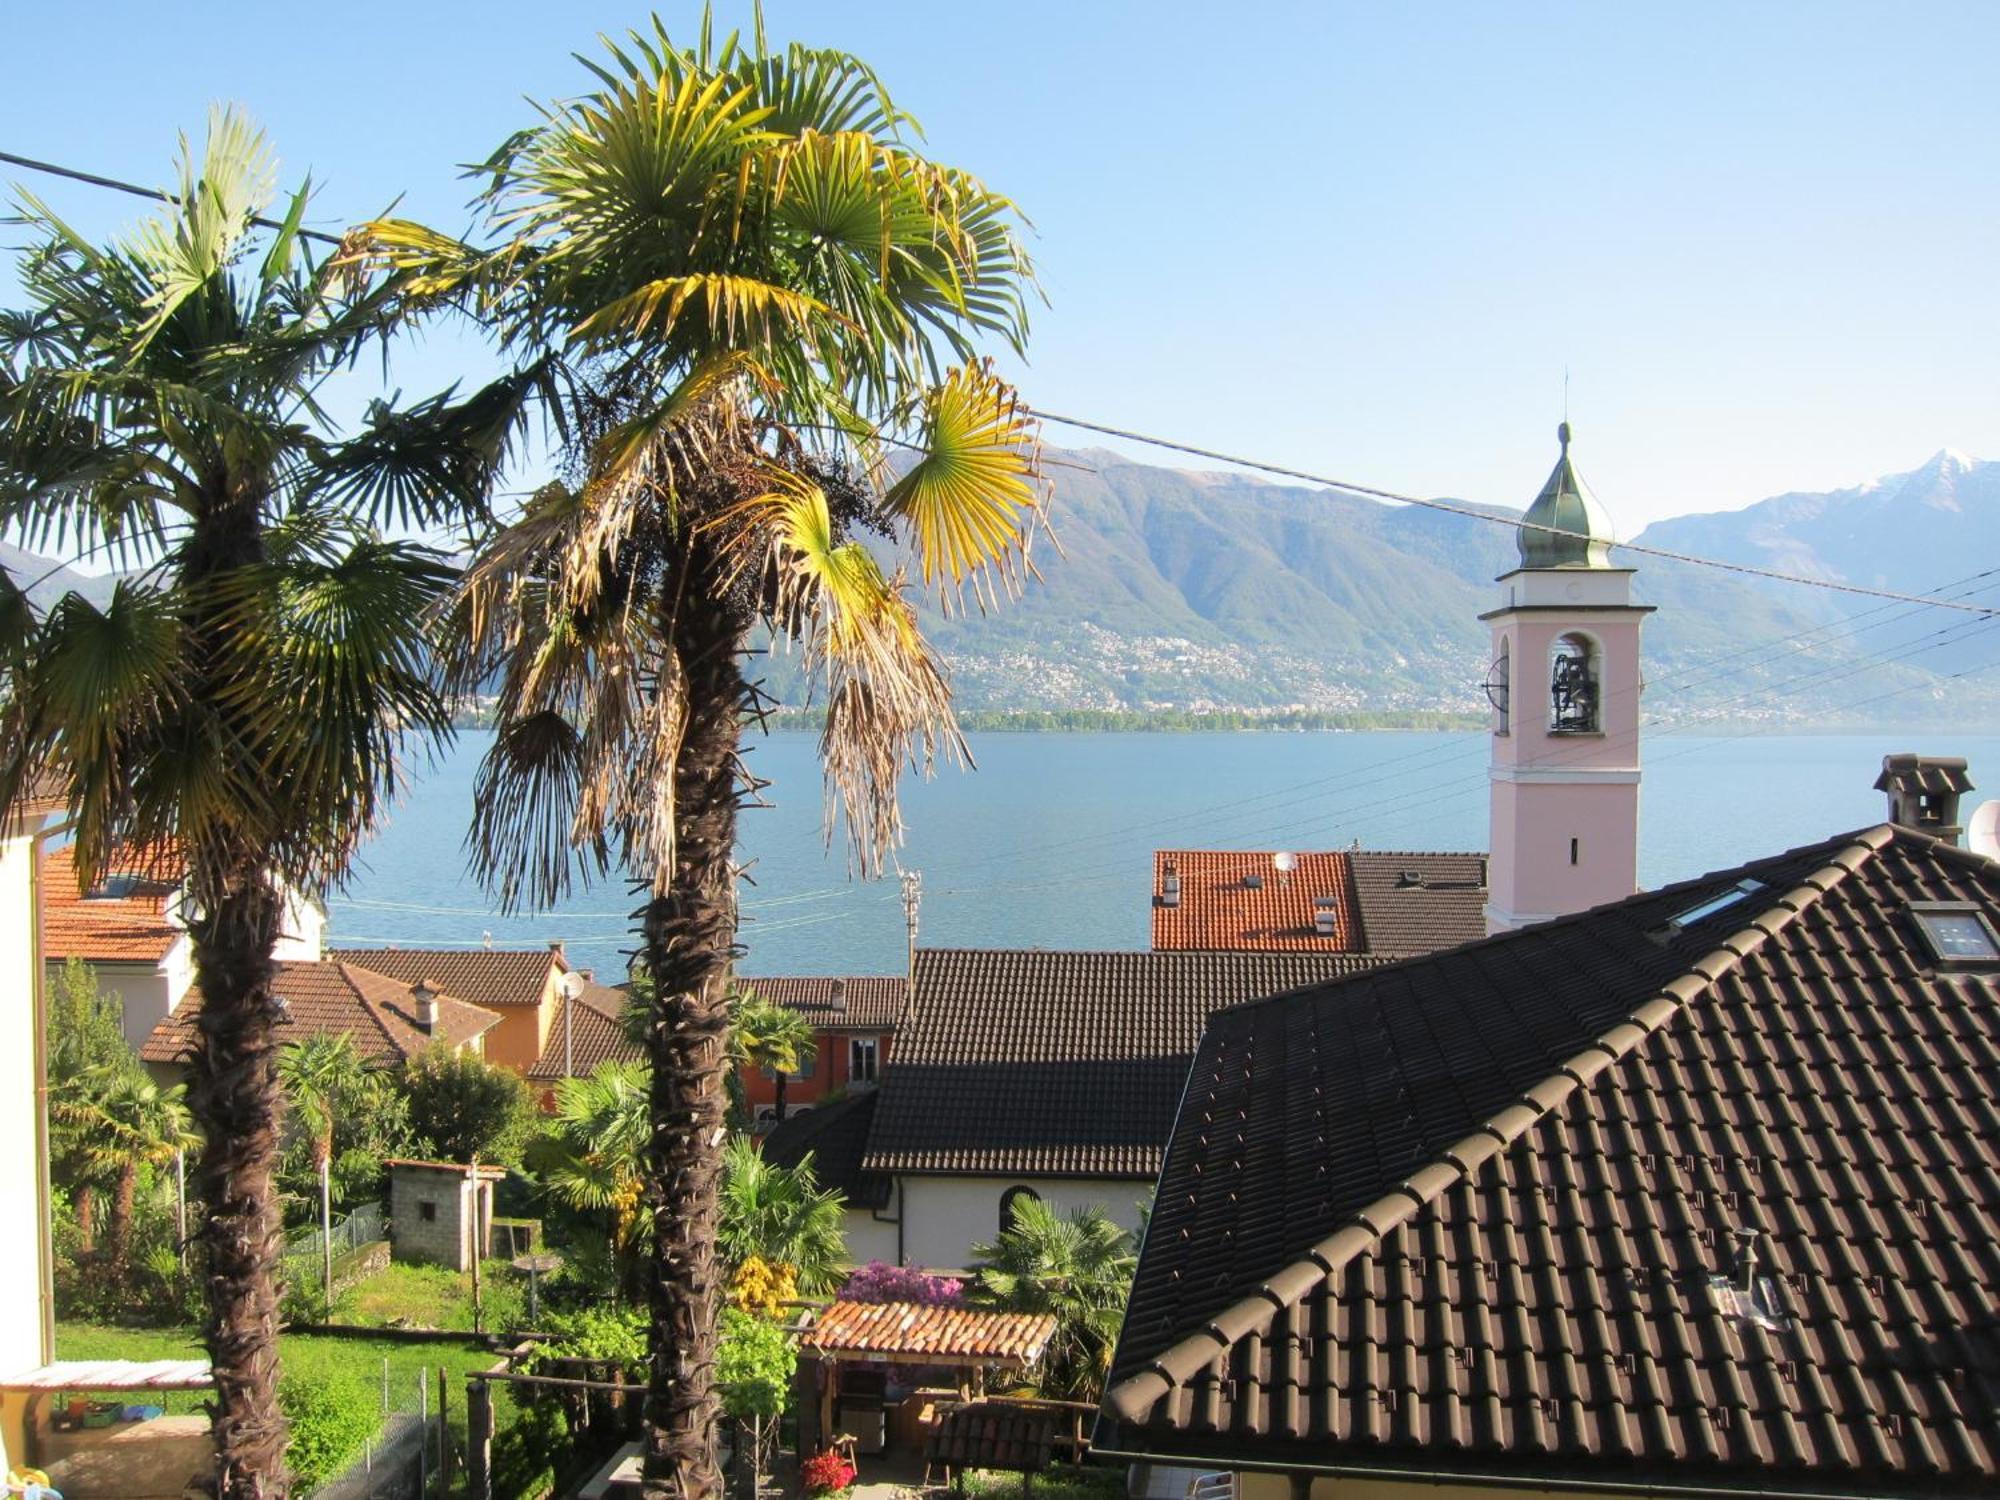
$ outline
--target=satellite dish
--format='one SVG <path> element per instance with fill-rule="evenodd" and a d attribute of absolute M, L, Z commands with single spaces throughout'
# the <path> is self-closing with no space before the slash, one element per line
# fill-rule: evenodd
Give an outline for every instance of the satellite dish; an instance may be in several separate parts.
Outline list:
<path fill-rule="evenodd" d="M 1971 851 L 1990 859 L 2000 860 L 2000 799 L 1993 799 L 1983 803 L 1974 809 L 1967 827 L 1967 844 Z"/>
<path fill-rule="evenodd" d="M 1280 874 L 1289 875 L 1297 869 L 1297 855 L 1288 851 L 1278 851 L 1273 856 L 1273 866 Z"/>

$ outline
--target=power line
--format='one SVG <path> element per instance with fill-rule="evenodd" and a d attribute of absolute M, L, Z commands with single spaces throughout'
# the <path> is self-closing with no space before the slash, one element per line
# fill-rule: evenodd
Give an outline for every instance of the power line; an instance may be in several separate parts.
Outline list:
<path fill-rule="evenodd" d="M 43 173 L 180 207 L 181 200 L 172 194 L 77 169 L 69 168 L 0 150 L 0 161 Z M 301 238 L 315 240 L 337 247 L 344 243 L 340 237 L 301 227 L 297 232 Z M 251 222 L 265 228 L 282 229 L 283 223 L 260 216 L 253 216 Z"/>
<path fill-rule="evenodd" d="M 1355 495 L 1443 512 L 1492 524 L 1569 538 L 1575 534 L 1560 528 L 1436 499 L 1419 497 L 1159 437 L 1082 418 L 1053 413 L 1023 404 L 1022 410 L 1040 420 L 1317 485 Z M 1805 576 L 1629 542 L 1610 542 L 1608 546 L 1639 555 L 1775 581 L 1903 603 L 1928 603 L 1922 597 L 1889 590 Z M 0 150 L 0 161 L 94 186 L 169 203 L 180 202 L 173 194 Z M 1963 604 L 1937 605 L 1987 617 L 2000 617 L 2000 608 Z M 302 228 L 300 235 L 339 247 L 341 238 Z M 256 217 L 251 221 L 268 228 L 283 227 L 271 219 Z"/>
<path fill-rule="evenodd" d="M 1564 529 L 1441 500 L 1418 497 L 1145 434 L 1024 406 L 1025 410 L 1042 421 L 1086 430 L 1146 445 L 1310 483 L 1351 494 L 1439 511 L 1510 528 L 1572 538 L 1577 534 Z M 1803 576 L 1630 542 L 1609 542 L 1607 546 L 1655 558 L 1776 581 L 1904 603 L 1927 603 L 1980 615 L 2000 617 L 2000 608 L 1960 604 L 1942 604 L 1896 591 Z"/>

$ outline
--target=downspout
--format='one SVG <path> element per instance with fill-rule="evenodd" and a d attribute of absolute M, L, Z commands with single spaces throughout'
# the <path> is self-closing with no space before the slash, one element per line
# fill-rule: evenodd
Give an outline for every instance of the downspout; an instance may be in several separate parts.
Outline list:
<path fill-rule="evenodd" d="M 875 1222 L 895 1225 L 897 1229 L 897 1264 L 902 1266 L 904 1253 L 904 1180 L 900 1175 L 893 1180 L 897 1211 L 893 1217 L 885 1215 L 878 1209 L 870 1209 L 871 1220 Z"/>
<path fill-rule="evenodd" d="M 44 956 L 44 909 L 41 895 L 43 850 L 47 841 L 72 830 L 73 820 L 66 820 L 33 834 L 30 841 L 29 894 L 32 905 L 31 940 L 31 998 L 33 1013 L 33 1065 L 36 1108 L 35 1128 L 40 1347 L 40 1363 L 48 1364 L 54 1359 L 55 1313 L 53 1265 L 53 1201 L 51 1181 L 46 993 L 46 962 Z"/>

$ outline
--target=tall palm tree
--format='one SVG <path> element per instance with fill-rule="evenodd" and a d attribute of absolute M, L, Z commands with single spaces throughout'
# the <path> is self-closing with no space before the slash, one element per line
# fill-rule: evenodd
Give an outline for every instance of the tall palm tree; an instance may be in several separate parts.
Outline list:
<path fill-rule="evenodd" d="M 364 1091 L 366 1066 L 349 1034 L 319 1033 L 283 1048 L 277 1066 L 295 1126 L 304 1136 L 318 1179 L 322 1236 L 322 1268 L 326 1315 L 331 1319 L 333 1290 L 331 1243 L 332 1171 L 336 1130 L 340 1109 Z"/>
<path fill-rule="evenodd" d="M 786 1118 L 788 1076 L 798 1071 L 802 1059 L 813 1055 L 817 1047 L 817 1035 L 805 1017 L 746 988 L 738 991 L 733 1011 L 730 1034 L 732 1054 L 746 1066 L 771 1069 L 775 1083 L 775 1115 L 780 1123 Z"/>
<path fill-rule="evenodd" d="M 100 246 L 23 193 L 20 212 L 34 241 L 19 263 L 28 309 L 0 316 L 0 524 L 42 547 L 108 549 L 150 566 L 120 582 L 102 610 L 73 594 L 39 618 L 12 583 L 0 587 L 0 806 L 45 767 L 62 777 L 75 827 L 79 879 L 93 883 L 121 845 L 185 862 L 188 926 L 203 993 L 189 1099 L 205 1140 L 197 1168 L 210 1302 L 203 1332 L 214 1370 L 219 1494 L 265 1500 L 287 1494 L 284 1425 L 276 1402 L 278 1226 L 272 1184 L 279 1124 L 272 952 L 289 883 L 313 890 L 339 877 L 392 787 L 404 736 L 441 737 L 449 723 L 422 620 L 452 577 L 436 552 L 377 538 L 372 523 L 438 524 L 483 510 L 533 374 L 513 377 L 458 401 L 449 394 L 399 409 L 378 401 L 351 436 L 337 432 L 321 403 L 328 384 L 391 328 L 404 288 L 394 276 L 363 281 L 312 253 L 300 230 L 312 189 L 303 185 L 267 225 L 277 173 L 265 138 L 238 113 L 218 112 L 199 155 L 185 143 L 173 202 L 131 234 Z"/>
<path fill-rule="evenodd" d="M 133 1063 L 104 1069 L 85 1086 L 51 1098 L 52 1113 L 63 1123 L 76 1129 L 85 1167 L 112 1183 L 106 1228 L 102 1274 L 116 1284 L 127 1275 L 137 1189 L 142 1169 L 171 1163 L 178 1153 L 199 1144 L 180 1084 L 165 1089 Z"/>
<path fill-rule="evenodd" d="M 979 1289 L 1001 1307 L 1019 1311 L 1052 1313 L 1058 1328 L 1044 1355 L 1040 1388 L 1053 1397 L 1096 1401 L 1115 1345 L 1136 1262 L 1132 1237 L 1098 1209 L 1085 1207 L 1063 1215 L 1037 1198 L 1023 1198 L 1016 1207 L 1012 1223 L 993 1243 L 973 1245 Z"/>
<path fill-rule="evenodd" d="M 847 1257 L 843 1228 L 843 1199 L 836 1190 L 818 1188 L 810 1156 L 790 1169 L 770 1162 L 748 1139 L 738 1136 L 725 1146 L 719 1222 L 719 1248 L 725 1263 L 733 1268 L 754 1256 L 772 1264 L 787 1266 L 795 1273 L 799 1290 L 812 1295 L 830 1294 L 844 1280 Z"/>
<path fill-rule="evenodd" d="M 687 47 L 655 24 L 591 67 L 595 87 L 503 144 L 486 166 L 486 238 L 474 245 L 400 220 L 372 225 L 377 256 L 420 302 L 475 312 L 523 359 L 550 362 L 565 468 L 481 554 L 460 600 L 467 680 L 498 683 L 497 731 L 476 790 L 474 858 L 507 902 L 546 903 L 567 889 L 575 872 L 625 871 L 647 885 L 639 953 L 657 988 L 646 1039 L 654 1069 L 645 1186 L 654 1232 L 645 1495 L 703 1500 L 718 1493 L 714 1359 L 722 1285 L 715 1256 L 719 1147 L 724 1134 L 728 970 L 736 941 L 736 819 L 755 783 L 742 762 L 740 739 L 762 704 L 743 659 L 761 633 L 799 656 L 827 705 L 822 750 L 832 832 L 836 804 L 867 874 L 899 833 L 899 774 L 961 751 L 944 670 L 920 632 L 905 573 L 884 571 L 862 534 L 904 544 L 921 581 L 948 601 L 989 597 L 1017 583 L 1040 508 L 1034 427 L 1009 388 L 976 359 L 982 335 L 1023 344 L 1030 277 L 1011 201 L 911 147 L 912 126 L 865 63 L 845 53 L 701 36 Z"/>

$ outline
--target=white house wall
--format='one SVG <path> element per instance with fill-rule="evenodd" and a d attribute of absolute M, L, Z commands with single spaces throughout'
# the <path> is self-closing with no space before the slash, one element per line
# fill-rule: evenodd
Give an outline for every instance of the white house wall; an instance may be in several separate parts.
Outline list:
<path fill-rule="evenodd" d="M 0 1235 L 0 1364 L 10 1371 L 35 1367 L 46 1357 L 42 1346 L 41 1179 L 36 1082 L 36 896 L 33 837 L 19 827 L 0 827 L 0 1200 L 9 1210 L 9 1232 Z M 0 1423 L 0 1433 L 18 1441 L 18 1404 L 10 1404 Z"/>
<path fill-rule="evenodd" d="M 128 1043 L 136 1052 L 160 1023 L 172 1013 L 192 982 L 191 946 L 183 936 L 161 963 L 100 961 L 91 963 L 100 995 L 118 997 L 122 1010 L 124 1035 Z M 53 962 L 47 965 L 48 983 L 55 984 L 64 966 Z"/>
<path fill-rule="evenodd" d="M 274 958 L 281 962 L 319 962 L 324 956 L 324 938 L 327 919 L 325 910 L 318 902 L 294 889 L 287 888 L 282 930 L 273 951 Z"/>
<path fill-rule="evenodd" d="M 857 1266 L 876 1260 L 891 1264 L 898 1263 L 897 1224 L 877 1221 L 869 1210 L 849 1208 L 844 1214 L 844 1231 L 849 1259 Z M 882 1213 L 893 1214 L 893 1205 Z"/>
<path fill-rule="evenodd" d="M 1017 1185 L 1031 1188 L 1046 1204 L 1063 1211 L 1096 1206 L 1120 1226 L 1137 1233 L 1141 1204 L 1151 1195 L 1151 1181 L 1108 1179 L 1051 1179 L 1028 1177 L 911 1176 L 900 1178 L 903 1225 L 903 1264 L 941 1270 L 965 1268 L 971 1261 L 973 1244 L 992 1241 L 999 1231 L 1001 1196 Z"/>

